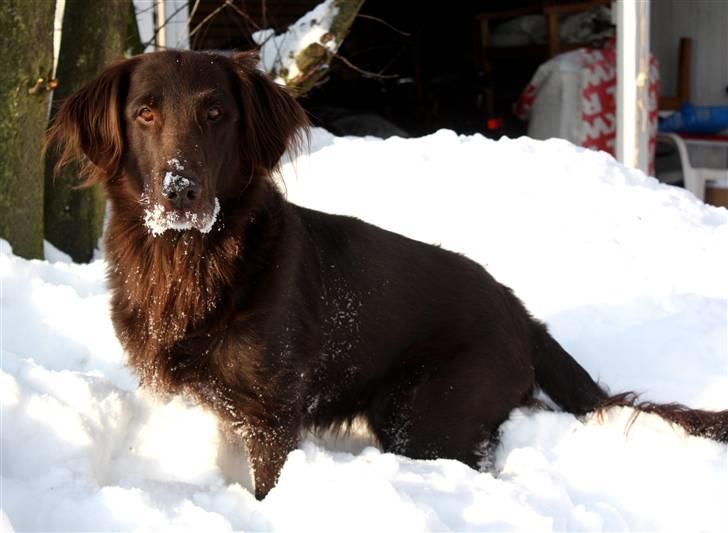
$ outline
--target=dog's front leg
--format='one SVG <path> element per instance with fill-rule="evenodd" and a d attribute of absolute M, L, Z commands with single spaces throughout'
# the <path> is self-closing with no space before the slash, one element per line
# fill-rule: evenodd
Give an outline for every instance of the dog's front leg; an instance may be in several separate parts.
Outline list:
<path fill-rule="evenodd" d="M 248 420 L 244 437 L 251 463 L 255 485 L 255 497 L 261 501 L 275 485 L 288 455 L 297 445 L 300 432 L 299 424 L 295 420 L 275 418 L 277 419 L 264 419 Z"/>

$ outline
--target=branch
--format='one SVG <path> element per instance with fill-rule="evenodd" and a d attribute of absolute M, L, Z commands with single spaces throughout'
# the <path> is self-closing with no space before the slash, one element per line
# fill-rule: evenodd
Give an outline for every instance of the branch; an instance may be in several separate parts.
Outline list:
<path fill-rule="evenodd" d="M 241 9 L 237 7 L 234 3 L 230 2 L 228 6 L 235 11 L 243 18 L 248 22 L 257 30 L 261 29 L 259 25 L 246 13 Z"/>
<path fill-rule="evenodd" d="M 378 17 L 373 16 L 359 13 L 357 17 L 374 21 L 379 22 L 399 34 L 406 37 L 411 37 L 412 34 L 398 29 L 391 24 L 384 20 Z"/>
<path fill-rule="evenodd" d="M 222 10 L 226 7 L 231 4 L 231 0 L 225 0 L 225 2 L 219 6 L 205 17 L 194 29 L 190 31 L 189 36 L 190 39 L 195 34 L 202 28 L 202 26 L 215 16 Z"/>
<path fill-rule="evenodd" d="M 361 74 L 366 78 L 379 79 L 393 79 L 398 78 L 401 76 L 397 74 L 386 75 L 381 73 L 382 72 L 377 73 L 365 70 L 355 65 L 350 61 L 344 57 L 337 53 L 333 53 L 333 57 L 337 59 L 353 70 Z"/>

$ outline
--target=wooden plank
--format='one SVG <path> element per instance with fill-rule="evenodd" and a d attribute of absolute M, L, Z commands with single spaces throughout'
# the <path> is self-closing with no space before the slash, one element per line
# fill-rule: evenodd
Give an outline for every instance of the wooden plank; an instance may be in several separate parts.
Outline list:
<path fill-rule="evenodd" d="M 678 66 L 678 82 L 677 97 L 681 105 L 690 100 L 690 75 L 692 68 L 692 39 L 684 37 L 680 39 L 680 44 Z"/>

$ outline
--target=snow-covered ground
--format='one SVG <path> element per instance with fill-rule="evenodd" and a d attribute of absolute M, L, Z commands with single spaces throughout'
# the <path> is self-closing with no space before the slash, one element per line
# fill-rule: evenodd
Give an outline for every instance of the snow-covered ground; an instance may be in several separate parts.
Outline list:
<path fill-rule="evenodd" d="M 516 411 L 505 425 L 496 457 L 497 474 L 480 473 L 451 460 L 419 461 L 382 453 L 358 436 L 342 439 L 307 437 L 287 461 L 278 485 L 262 503 L 253 499 L 244 454 L 219 437 L 214 416 L 180 398 L 154 399 L 138 388 L 110 326 L 103 260 L 77 266 L 49 247 L 49 261 L 27 261 L 14 256 L 3 241 L 0 252 L 2 330 L 0 388 L 2 423 L 2 529 L 29 530 L 401 530 L 622 530 L 725 531 L 728 520 L 728 446 L 686 435 L 652 416 L 642 416 L 625 436 L 630 410 L 611 410 L 606 420 L 579 420 L 565 413 Z M 513 287 L 534 314 L 546 321 L 559 341 L 592 373 L 614 390 L 640 390 L 648 400 L 684 402 L 696 407 L 728 409 L 728 211 L 705 206 L 682 190 L 664 186 L 636 171 L 625 169 L 606 154 L 586 151 L 562 141 L 490 140 L 443 131 L 417 140 L 337 138 L 316 129 L 310 153 L 283 169 L 290 200 L 315 208 L 354 215 L 387 228 L 464 253 L 484 264 L 499 280 Z"/>

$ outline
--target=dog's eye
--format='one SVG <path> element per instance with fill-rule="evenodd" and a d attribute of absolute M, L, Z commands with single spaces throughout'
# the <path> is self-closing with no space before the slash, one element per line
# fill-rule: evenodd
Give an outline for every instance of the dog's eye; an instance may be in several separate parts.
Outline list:
<path fill-rule="evenodd" d="M 144 122 L 149 123 L 153 121 L 154 119 L 154 114 L 150 108 L 145 106 L 140 109 L 138 113 L 138 118 L 139 118 Z"/>
<path fill-rule="evenodd" d="M 207 114 L 207 119 L 210 121 L 215 121 L 222 117 L 222 113 L 223 115 L 222 109 L 218 106 L 213 106 L 208 109 Z"/>

